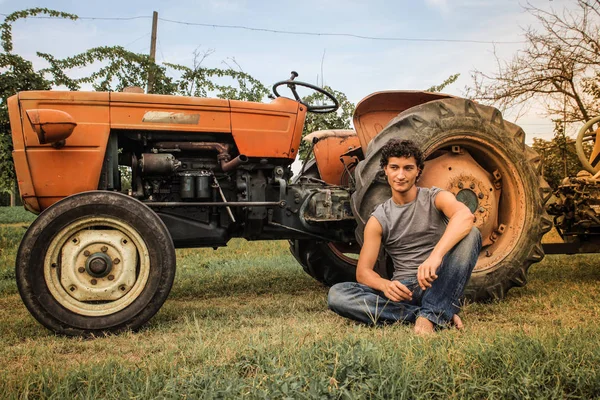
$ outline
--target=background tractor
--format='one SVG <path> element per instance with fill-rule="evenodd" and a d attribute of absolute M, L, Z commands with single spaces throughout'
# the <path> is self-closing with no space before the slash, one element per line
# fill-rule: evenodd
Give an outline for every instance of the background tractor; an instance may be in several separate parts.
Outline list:
<path fill-rule="evenodd" d="M 543 259 L 545 249 L 551 252 L 597 251 L 594 241 L 600 222 L 596 214 L 596 176 L 574 177 L 557 191 L 558 203 L 549 207 L 566 242 L 554 247 L 542 246 L 541 237 L 554 226 L 544 206 L 552 192 L 540 175 L 541 158 L 525 144 L 525 133 L 517 126 L 504 120 L 497 109 L 439 93 L 399 91 L 379 92 L 366 97 L 356 107 L 353 130 L 316 131 L 305 138 L 313 147 L 314 158 L 304 164 L 300 174 L 292 178 L 291 165 L 299 150 L 306 112 L 335 112 L 339 106 L 336 97 L 319 87 L 295 80 L 295 72 L 290 79 L 273 85 L 275 97 L 269 104 L 242 101 L 128 93 L 35 91 L 19 93 L 8 100 L 14 148 L 14 159 L 21 196 L 27 209 L 40 215 L 27 230 L 19 249 L 16 268 L 18 288 L 24 303 L 36 319 L 51 330 L 67 335 L 89 335 L 139 328 L 157 312 L 168 296 L 175 274 L 175 247 L 224 247 L 233 236 L 254 240 L 289 239 L 291 251 L 307 273 L 327 285 L 353 279 L 364 226 L 374 208 L 392 194 L 379 165 L 381 147 L 391 138 L 413 139 L 423 150 L 427 160 L 419 185 L 448 189 L 472 211 L 483 238 L 483 248 L 465 294 L 473 300 L 501 299 L 511 287 L 525 285 L 528 266 Z M 330 101 L 326 105 L 303 104 L 296 87 L 307 87 L 324 95 Z M 389 274 L 390 264 L 382 251 L 376 269 L 383 277 Z M 131 189 L 121 188 L 122 167 L 131 168 Z M 287 86 L 295 99 L 281 97 L 279 90 Z"/>

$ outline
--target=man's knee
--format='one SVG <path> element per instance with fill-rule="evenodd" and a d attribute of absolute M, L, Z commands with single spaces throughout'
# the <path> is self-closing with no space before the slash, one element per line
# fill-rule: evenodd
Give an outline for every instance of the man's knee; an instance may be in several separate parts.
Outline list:
<path fill-rule="evenodd" d="M 476 261 L 480 252 L 482 243 L 480 231 L 474 226 L 469 233 L 459 242 L 451 252 L 450 256 L 453 260 L 452 264 L 458 266 L 462 265 L 467 266 L 472 266 Z"/>
<path fill-rule="evenodd" d="M 472 227 L 470 232 L 459 242 L 458 246 L 464 248 L 464 250 L 470 250 L 478 254 L 481 249 L 481 245 L 482 241 L 481 234 L 478 228 Z"/>
<path fill-rule="evenodd" d="M 328 295 L 328 305 L 330 309 L 335 311 L 341 309 L 344 305 L 348 303 L 348 297 L 349 291 L 353 289 L 354 283 L 352 282 L 344 282 L 333 285 L 329 290 Z"/>

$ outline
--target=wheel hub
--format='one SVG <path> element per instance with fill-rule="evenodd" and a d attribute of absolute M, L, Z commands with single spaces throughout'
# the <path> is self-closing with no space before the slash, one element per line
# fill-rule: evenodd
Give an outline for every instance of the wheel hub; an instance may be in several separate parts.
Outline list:
<path fill-rule="evenodd" d="M 138 258 L 136 247 L 130 237 L 116 230 L 81 230 L 63 245 L 60 256 L 60 284 L 73 299 L 82 302 L 104 302 L 117 300 L 125 296 L 136 283 L 137 277 L 136 273 Z"/>
<path fill-rule="evenodd" d="M 478 207 L 478 200 L 477 196 L 473 190 L 469 189 L 461 189 L 456 195 L 456 199 L 466 205 L 472 213 L 475 213 Z"/>
<path fill-rule="evenodd" d="M 501 191 L 500 187 L 494 183 L 502 177 L 496 177 L 485 170 L 474 160 L 467 150 L 454 145 L 455 151 L 446 153 L 436 158 L 425 162 L 425 171 L 419 182 L 420 186 L 428 187 L 435 186 L 449 191 L 455 195 L 457 199 L 468 207 L 475 217 L 475 225 L 481 231 L 483 247 L 493 243 L 492 235 L 498 224 L 498 208 Z"/>
<path fill-rule="evenodd" d="M 102 278 L 106 276 L 111 272 L 113 264 L 111 258 L 107 254 L 100 252 L 90 255 L 86 261 L 86 265 L 85 269 L 88 274 L 94 277 L 98 278 Z"/>

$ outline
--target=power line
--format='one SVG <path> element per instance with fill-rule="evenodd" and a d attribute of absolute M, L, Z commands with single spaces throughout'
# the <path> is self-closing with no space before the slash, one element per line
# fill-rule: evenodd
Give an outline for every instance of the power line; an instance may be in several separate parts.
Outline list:
<path fill-rule="evenodd" d="M 122 47 L 126 48 L 140 40 L 150 35 L 150 33 L 144 33 L 143 35 L 134 40 L 127 44 L 123 46 Z"/>
<path fill-rule="evenodd" d="M 360 35 L 349 33 L 313 32 L 307 31 L 297 31 L 279 30 L 238 25 L 228 25 L 191 22 L 159 18 L 159 20 L 170 23 L 191 26 L 198 26 L 225 29 L 235 29 L 280 34 L 307 36 L 332 37 L 346 37 L 366 40 L 387 41 L 422 42 L 464 43 L 483 44 L 522 44 L 526 41 L 489 41 L 479 40 L 457 39 L 427 38 L 393 37 L 384 37 Z M 153 16 L 137 16 L 133 17 L 77 17 L 83 20 L 115 20 L 119 21 L 141 19 L 149 19 Z M 27 17 L 32 18 L 50 19 L 55 17 L 41 16 Z M 5 17 L 9 14 L 0 14 Z"/>
<path fill-rule="evenodd" d="M 256 28 L 239 25 L 226 25 L 199 23 L 173 20 L 163 18 L 159 18 L 161 21 L 185 25 L 217 28 L 236 29 L 282 34 L 316 36 L 325 36 L 348 37 L 371 40 L 396 41 L 434 42 L 472 43 L 487 44 L 517 44 L 526 43 L 523 41 L 490 41 L 472 40 L 450 39 L 444 39 L 434 38 L 436 39 L 420 38 L 392 37 L 380 37 L 359 35 L 347 33 L 333 33 L 319 32 L 297 31 L 288 31 L 263 28 Z"/>

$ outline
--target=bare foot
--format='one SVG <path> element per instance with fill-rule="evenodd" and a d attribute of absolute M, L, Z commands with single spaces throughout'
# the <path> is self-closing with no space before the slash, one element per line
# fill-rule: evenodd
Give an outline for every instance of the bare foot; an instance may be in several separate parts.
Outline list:
<path fill-rule="evenodd" d="M 430 335 L 434 333 L 434 324 L 426 318 L 422 317 L 418 317 L 415 323 L 414 331 L 416 335 L 426 336 Z"/>
<path fill-rule="evenodd" d="M 460 330 L 464 329 L 464 325 L 461 319 L 458 315 L 459 314 L 454 314 L 452 318 L 452 324 L 456 329 Z"/>

